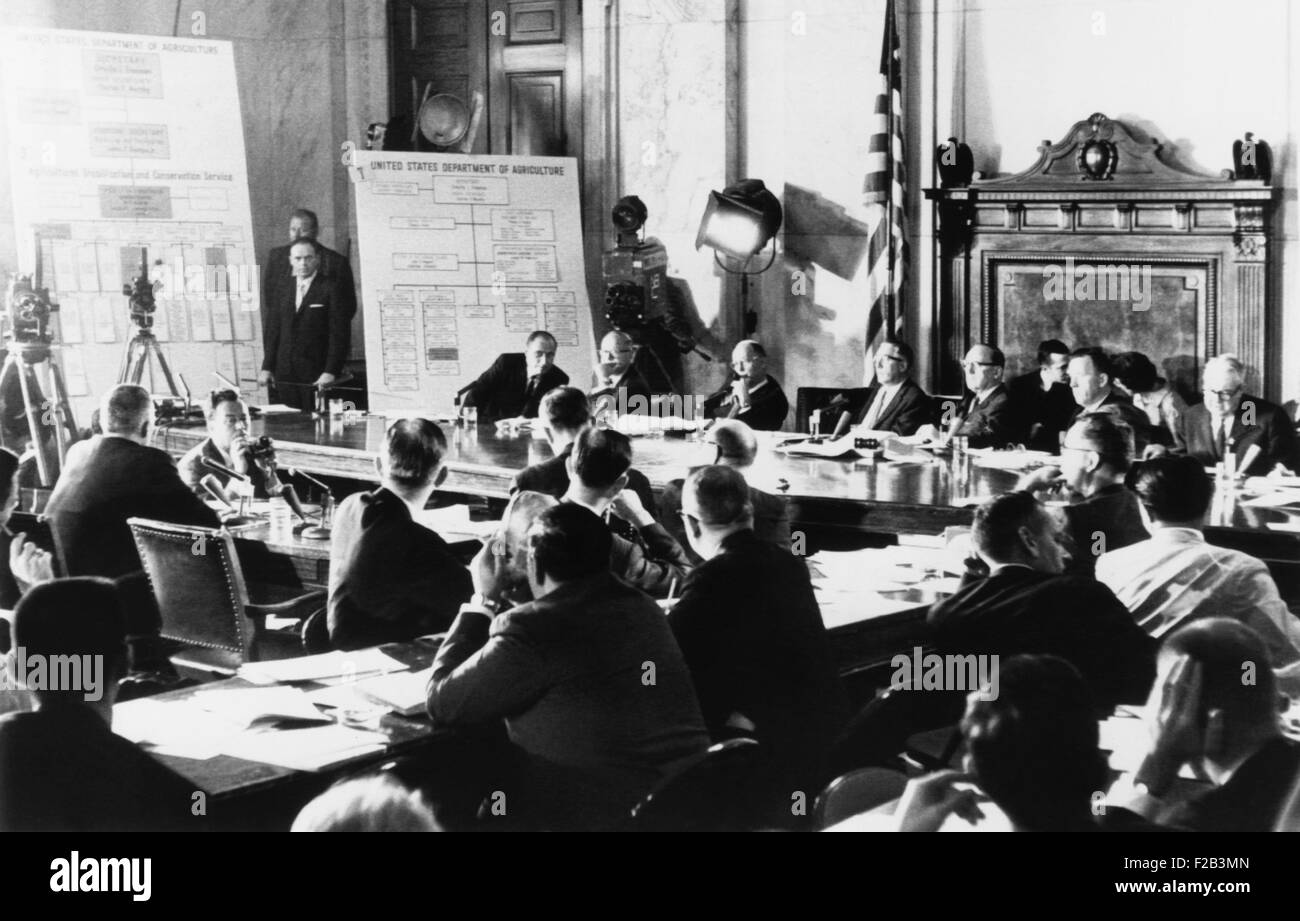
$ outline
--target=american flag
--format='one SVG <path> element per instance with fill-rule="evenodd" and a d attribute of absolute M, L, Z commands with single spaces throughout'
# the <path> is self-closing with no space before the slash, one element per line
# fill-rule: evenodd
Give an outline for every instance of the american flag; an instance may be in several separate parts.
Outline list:
<path fill-rule="evenodd" d="M 864 184 L 864 202 L 869 212 L 868 266 L 868 302 L 870 306 L 866 339 L 867 353 L 870 357 L 881 340 L 902 329 L 902 287 L 907 261 L 904 206 L 905 168 L 903 148 L 902 77 L 900 44 L 896 25 L 894 0 L 887 0 L 880 71 L 880 84 L 874 107 L 873 128 L 868 147 L 868 164 Z M 873 374 L 869 361 L 867 375 Z"/>

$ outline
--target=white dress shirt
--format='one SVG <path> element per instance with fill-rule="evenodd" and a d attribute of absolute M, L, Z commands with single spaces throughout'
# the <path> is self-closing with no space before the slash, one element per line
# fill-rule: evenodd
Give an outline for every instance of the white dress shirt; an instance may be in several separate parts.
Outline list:
<path fill-rule="evenodd" d="M 295 311 L 301 310 L 305 295 L 315 276 L 315 272 L 313 275 L 303 278 L 296 278 Z"/>
<path fill-rule="evenodd" d="M 869 430 L 874 429 L 878 422 L 880 417 L 892 403 L 901 389 L 904 382 L 900 381 L 894 384 L 882 385 L 878 388 L 877 393 L 862 422 L 861 428 Z"/>

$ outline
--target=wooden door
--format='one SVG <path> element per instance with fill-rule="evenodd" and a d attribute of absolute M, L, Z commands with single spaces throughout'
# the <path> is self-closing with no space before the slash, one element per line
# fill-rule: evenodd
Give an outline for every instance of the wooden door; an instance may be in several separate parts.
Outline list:
<path fill-rule="evenodd" d="M 393 114 L 414 116 L 426 91 L 454 94 L 471 106 L 474 91 L 484 92 L 486 107 L 472 153 L 581 157 L 581 0 L 390 0 L 390 37 L 392 50 Z"/>

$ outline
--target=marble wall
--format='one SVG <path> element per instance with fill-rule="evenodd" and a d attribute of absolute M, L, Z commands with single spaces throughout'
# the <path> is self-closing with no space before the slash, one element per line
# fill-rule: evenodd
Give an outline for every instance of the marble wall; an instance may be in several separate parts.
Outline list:
<path fill-rule="evenodd" d="M 386 2 L 376 0 L 179 0 L 5 0 L 4 13 L 6 25 L 161 35 L 191 36 L 200 25 L 207 38 L 233 42 L 243 122 L 255 245 L 259 255 L 287 241 L 289 213 L 296 207 L 309 207 L 320 216 L 322 242 L 346 254 L 354 249 L 354 221 L 346 171 L 339 162 L 339 146 L 347 138 L 362 142 L 369 121 L 387 121 L 388 91 Z M 0 267 L 13 267 L 16 259 L 8 183 L 0 183 Z M 359 311 L 353 337 L 353 356 L 360 359 L 364 353 Z"/>

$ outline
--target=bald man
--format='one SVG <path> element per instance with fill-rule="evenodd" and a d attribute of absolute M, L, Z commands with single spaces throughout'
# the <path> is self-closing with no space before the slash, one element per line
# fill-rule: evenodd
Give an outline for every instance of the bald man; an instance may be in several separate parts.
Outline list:
<path fill-rule="evenodd" d="M 634 394 L 650 399 L 653 389 L 638 366 L 640 348 L 630 334 L 615 330 L 606 334 L 601 341 L 598 351 L 599 366 L 594 373 L 595 384 L 588 395 L 593 398 L 612 396 L 617 400 L 620 390 L 624 393 L 625 404 Z"/>
<path fill-rule="evenodd" d="M 1273 403 L 1245 392 L 1245 366 L 1235 355 L 1224 354 L 1208 360 L 1202 375 L 1204 402 L 1187 410 L 1180 418 L 1174 437 L 1174 452 L 1191 455 L 1205 466 L 1212 467 L 1223 460 L 1228 453 L 1234 454 L 1238 472 L 1248 475 L 1265 475 L 1280 467 L 1293 471 L 1300 470 L 1300 450 L 1293 426 L 1282 409 Z"/>
<path fill-rule="evenodd" d="M 948 437 L 965 436 L 970 447 L 977 448 L 992 447 L 1001 448 L 1024 438 L 1019 421 L 1007 387 L 1003 381 L 1005 370 L 1005 357 L 1000 349 L 984 344 L 976 344 L 966 354 L 963 363 L 966 387 L 970 392 L 950 418 L 946 418 Z M 918 433 L 933 436 L 938 433 L 934 426 L 922 426 Z"/>
<path fill-rule="evenodd" d="M 756 430 L 778 431 L 783 427 L 789 408 L 788 401 L 776 379 L 767 373 L 767 354 L 762 345 L 753 340 L 742 340 L 733 349 L 731 362 L 732 374 L 729 382 L 704 401 L 704 415 L 708 418 L 736 418 Z"/>

